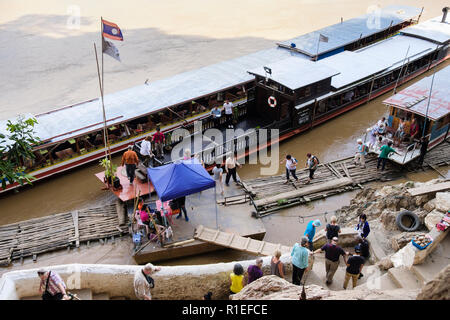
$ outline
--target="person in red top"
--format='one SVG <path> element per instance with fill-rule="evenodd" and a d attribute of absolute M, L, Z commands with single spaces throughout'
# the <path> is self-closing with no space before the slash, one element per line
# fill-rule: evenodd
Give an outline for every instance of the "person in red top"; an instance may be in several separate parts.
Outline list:
<path fill-rule="evenodd" d="M 158 127 L 156 128 L 156 132 L 153 136 L 153 138 L 152 140 L 155 144 L 157 156 L 159 158 L 163 157 L 163 144 L 165 140 L 165 138 L 164 134 L 160 132 L 160 128 Z"/>
<path fill-rule="evenodd" d="M 420 129 L 416 119 L 414 118 L 413 117 L 412 122 L 410 128 L 410 143 L 413 143 L 415 138 L 416 140 L 418 137 L 419 129 Z"/>
<path fill-rule="evenodd" d="M 126 167 L 127 176 L 130 180 L 130 184 L 134 184 L 133 183 L 135 177 L 135 173 L 136 167 L 137 166 L 139 162 L 137 154 L 132 149 L 132 145 L 129 145 L 127 150 L 123 155 L 121 163 L 122 167 L 124 164 Z"/>

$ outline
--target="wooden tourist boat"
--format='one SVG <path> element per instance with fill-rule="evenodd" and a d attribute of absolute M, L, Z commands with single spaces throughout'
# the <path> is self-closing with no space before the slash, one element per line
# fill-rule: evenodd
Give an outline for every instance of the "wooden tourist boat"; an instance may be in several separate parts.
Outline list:
<path fill-rule="evenodd" d="M 446 67 L 433 75 L 427 77 L 404 89 L 382 102 L 389 107 L 388 128 L 388 136 L 392 138 L 393 134 L 397 131 L 398 126 L 401 119 L 405 120 L 404 135 L 402 142 L 398 148 L 401 155 L 393 154 L 388 158 L 399 164 L 404 165 L 413 161 L 420 156 L 420 144 L 419 140 L 422 135 L 426 136 L 428 140 L 428 150 L 430 150 L 445 140 L 449 136 L 450 120 L 450 100 L 449 96 L 450 80 L 450 67 Z M 417 122 L 419 129 L 416 140 L 410 141 L 410 133 L 411 125 L 413 118 Z M 379 150 L 374 151 L 379 154 Z"/>
<path fill-rule="evenodd" d="M 403 83 L 443 61 L 448 57 L 447 53 L 448 33 L 439 44 L 429 36 L 420 39 L 406 34 L 390 37 L 406 27 L 416 24 L 421 13 L 419 9 L 406 6 L 392 6 L 381 10 L 377 28 L 369 28 L 367 24 L 368 15 L 348 20 L 299 37 L 280 44 L 276 47 L 173 76 L 169 78 L 135 87 L 105 96 L 106 123 L 111 153 L 116 153 L 154 133 L 157 124 L 166 136 L 166 148 L 173 147 L 177 142 L 170 138 L 175 129 L 184 128 L 194 134 L 194 123 L 202 120 L 202 131 L 215 126 L 209 113 L 212 107 L 222 105 L 225 98 L 233 102 L 236 127 L 246 130 L 250 128 L 280 128 L 280 140 L 285 139 L 345 112 L 389 90 L 394 85 L 386 78 L 398 76 L 401 65 L 397 56 L 393 57 L 362 74 L 346 72 L 344 63 L 340 68 L 326 66 L 331 59 L 350 61 L 354 57 L 367 61 L 365 50 L 375 50 L 379 44 L 403 42 L 397 46 L 403 49 L 406 44 L 412 46 L 408 65 L 398 83 Z M 37 120 L 36 133 L 42 142 L 33 148 L 36 158 L 27 161 L 27 171 L 38 180 L 102 158 L 105 154 L 101 102 L 98 98 L 34 116 Z M 268 83 L 264 83 L 262 74 L 255 68 L 272 65 L 273 75 L 277 74 L 276 65 L 287 59 L 298 59 L 294 63 L 303 64 L 299 69 L 305 68 L 313 73 L 315 67 L 323 69 L 333 69 L 334 75 L 317 83 L 303 81 L 304 87 L 294 88 L 295 94 L 273 89 L 273 85 L 280 85 L 281 90 L 290 91 L 288 87 L 271 79 Z M 203 160 L 208 163 L 229 151 L 225 145 L 217 146 L 206 158 L 203 152 Z M 278 105 L 275 117 L 268 117 L 267 98 L 263 96 L 275 95 Z M 312 49 L 310 39 L 319 38 L 320 34 L 327 36 L 330 41 L 320 44 L 320 50 Z M 343 99 L 349 90 L 355 90 L 354 97 L 344 103 Z M 345 78 L 338 87 L 333 84 L 343 73 Z M 0 193 L 15 188 L 18 184 L 7 184 L 7 188 Z M 0 121 L 0 132 L 4 131 L 7 121 Z M 249 150 L 247 142 L 242 146 L 247 154 L 256 150 Z M 167 157 L 161 163 L 174 160 Z M 286 43 L 296 44 L 287 47 Z M 419 42 L 419 49 L 414 49 Z"/>

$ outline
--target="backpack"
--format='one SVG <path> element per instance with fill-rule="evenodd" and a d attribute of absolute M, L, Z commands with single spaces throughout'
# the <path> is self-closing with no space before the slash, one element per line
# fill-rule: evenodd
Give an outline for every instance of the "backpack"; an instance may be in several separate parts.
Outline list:
<path fill-rule="evenodd" d="M 314 155 L 313 154 L 312 158 L 317 160 L 317 166 L 320 162 L 319 159 Z"/>

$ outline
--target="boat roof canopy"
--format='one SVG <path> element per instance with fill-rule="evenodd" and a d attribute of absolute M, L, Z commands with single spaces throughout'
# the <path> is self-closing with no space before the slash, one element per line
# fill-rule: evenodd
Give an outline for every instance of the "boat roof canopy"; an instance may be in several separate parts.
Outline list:
<path fill-rule="evenodd" d="M 425 55 L 436 49 L 436 45 L 428 41 L 404 35 L 398 35 L 379 42 L 378 42 L 369 46 L 355 51 L 357 53 L 363 53 L 368 59 L 385 61 L 385 62 L 389 69 L 394 69 L 402 65 L 406 59 L 415 59 Z M 408 63 L 408 60 L 405 61 Z"/>
<path fill-rule="evenodd" d="M 450 66 L 447 67 L 435 73 L 431 97 L 427 114 L 427 107 L 432 78 L 434 76 L 429 76 L 398 92 L 398 93 L 383 101 L 384 104 L 408 111 L 423 117 L 428 116 L 430 119 L 435 121 L 445 116 L 450 113 L 450 99 L 448 90 L 450 87 Z"/>
<path fill-rule="evenodd" d="M 410 27 L 408 27 L 402 30 L 400 33 L 415 37 L 428 40 L 434 42 L 438 44 L 446 44 L 450 42 L 450 23 L 446 21 L 447 22 L 441 22 L 441 17 L 436 17 L 431 19 Z"/>
<path fill-rule="evenodd" d="M 349 51 L 344 51 L 342 53 L 325 58 L 318 61 L 318 64 L 324 65 L 335 69 L 339 71 L 339 74 L 334 76 L 331 81 L 331 84 L 334 89 L 338 90 L 354 82 L 359 81 L 382 71 L 391 66 L 390 62 L 360 53 Z"/>
<path fill-rule="evenodd" d="M 264 65 L 293 56 L 307 60 L 308 58 L 302 54 L 279 48 L 275 47 L 265 50 L 179 74 L 168 78 L 105 95 L 104 99 L 107 127 L 162 110 L 167 107 L 181 104 L 254 80 L 253 76 L 244 71 L 259 66 Z M 75 136 L 79 136 L 103 128 L 103 118 L 101 100 L 97 98 L 82 103 L 48 112 L 35 116 L 38 121 L 36 128 L 37 135 L 43 141 L 54 142 L 63 141 Z M 4 130 L 0 128 L 0 134 Z"/>
<path fill-rule="evenodd" d="M 256 68 L 247 72 L 251 74 L 265 77 L 266 75 L 264 67 L 267 67 L 271 69 L 272 74 L 266 76 L 270 79 L 292 90 L 295 90 L 339 74 L 339 71 L 320 63 L 294 57 L 292 57 L 267 65 Z"/>
<path fill-rule="evenodd" d="M 395 26 L 420 15 L 421 9 L 404 5 L 392 5 L 361 16 L 344 21 L 300 36 L 289 40 L 278 43 L 279 46 L 287 47 L 291 47 L 291 43 L 295 43 L 295 48 L 290 48 L 294 51 L 298 51 L 312 57 L 326 53 L 343 47 L 358 40 L 388 29 L 391 25 Z M 319 47 L 319 51 L 317 51 L 317 47 L 320 34 L 328 37 L 328 42 L 320 42 Z"/>

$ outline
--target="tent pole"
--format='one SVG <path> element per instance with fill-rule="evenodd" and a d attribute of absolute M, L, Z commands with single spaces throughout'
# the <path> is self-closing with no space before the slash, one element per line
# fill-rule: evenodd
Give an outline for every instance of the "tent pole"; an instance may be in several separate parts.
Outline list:
<path fill-rule="evenodd" d="M 216 186 L 214 187 L 215 199 L 215 205 L 216 221 L 216 229 L 219 230 L 218 223 L 218 214 L 217 203 L 217 199 Z"/>

